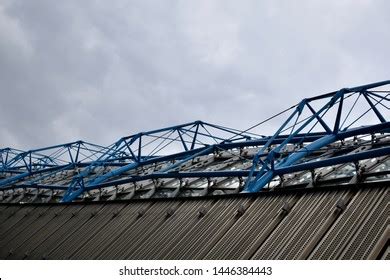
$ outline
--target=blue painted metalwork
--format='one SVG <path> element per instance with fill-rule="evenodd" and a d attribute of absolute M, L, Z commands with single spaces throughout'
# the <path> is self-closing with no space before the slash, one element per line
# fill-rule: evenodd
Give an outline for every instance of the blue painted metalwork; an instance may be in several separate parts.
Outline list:
<path fill-rule="evenodd" d="M 348 98 L 352 96 L 358 98 L 362 94 L 366 99 L 377 116 L 381 124 L 384 124 L 384 129 L 389 128 L 390 124 L 379 112 L 374 104 L 369 99 L 370 94 L 365 90 L 385 85 L 390 84 L 390 80 L 378 83 L 357 87 L 350 89 L 342 89 L 338 91 L 317 97 L 302 100 L 297 106 L 296 109 L 274 135 L 273 138 L 277 137 L 282 130 L 286 127 L 295 116 L 301 114 L 305 107 L 309 108 L 311 115 L 302 125 L 292 130 L 291 134 L 280 144 L 272 149 L 265 159 L 260 161 L 260 157 L 264 155 L 264 151 L 270 147 L 270 143 L 265 144 L 262 149 L 258 152 L 254 158 L 250 174 L 246 182 L 245 192 L 257 192 L 270 182 L 275 175 L 274 168 L 284 168 L 288 171 L 296 162 L 310 154 L 313 150 L 317 150 L 330 144 L 337 140 L 341 140 L 345 138 L 349 130 L 340 130 L 341 115 L 343 108 L 343 103 L 348 93 Z M 325 135 L 319 139 L 311 143 L 307 146 L 283 159 L 275 163 L 275 154 L 279 154 L 286 145 L 291 143 L 291 139 L 298 133 L 312 125 L 315 120 L 314 126 L 319 122 L 325 131 Z M 335 104 L 339 105 L 334 123 L 333 131 L 330 131 L 329 127 L 324 120 L 324 116 Z M 326 102 L 321 109 L 315 112 L 310 103 L 311 101 L 325 100 Z M 366 129 L 368 133 L 373 133 L 380 132 L 374 124 Z M 259 171 L 256 176 L 252 175 L 261 162 Z M 311 128 L 307 134 L 310 134 Z M 376 103 L 379 104 L 381 100 Z"/>
<path fill-rule="evenodd" d="M 184 150 L 179 148 L 179 153 L 175 153 L 173 158 L 181 160 L 180 164 L 172 164 L 171 168 L 176 168 L 181 164 L 191 159 L 195 156 L 209 152 L 210 142 L 225 141 L 225 139 L 215 135 L 211 134 L 207 128 L 217 129 L 217 131 L 226 133 L 230 136 L 229 141 L 232 142 L 241 140 L 243 136 L 236 137 L 237 131 L 226 128 L 222 128 L 200 121 L 194 122 L 140 133 L 130 136 L 122 138 L 111 146 L 106 153 L 75 177 L 64 196 L 63 201 L 68 202 L 73 200 L 85 191 L 90 189 L 99 188 L 101 184 L 109 179 L 113 178 L 131 170 L 133 170 L 142 165 L 168 160 L 169 157 L 159 156 L 154 159 L 155 152 L 160 152 L 171 144 L 178 141 L 182 143 Z M 112 155 L 125 150 L 130 153 L 130 157 L 131 161 L 126 165 L 98 176 L 89 176 L 98 166 L 104 166 L 107 161 L 112 159 Z M 156 138 L 162 140 L 146 155 L 144 155 L 144 149 L 146 145 L 155 142 Z M 153 138 L 145 145 L 142 144 L 143 138 Z M 130 146 L 138 143 L 136 151 Z M 246 139 L 250 138 L 250 135 L 245 135 Z M 176 138 L 171 135 L 177 134 Z M 183 140 L 186 135 L 187 141 Z M 168 144 L 164 144 L 168 139 Z M 186 145 L 190 143 L 190 148 Z M 134 156 L 136 152 L 138 156 Z M 201 142 L 200 137 L 203 137 Z M 201 147 L 199 152 L 199 146 Z"/>
<path fill-rule="evenodd" d="M 248 177 L 250 170 L 227 170 L 225 171 L 202 171 L 180 172 L 157 172 L 142 176 L 133 176 L 129 178 L 117 180 L 112 182 L 100 185 L 102 187 L 107 187 L 109 186 L 137 182 L 151 179 L 166 178 L 178 179 L 183 178 L 208 178 L 241 177 Z M 356 154 L 339 156 L 319 161 L 312 161 L 305 163 L 299 164 L 289 167 L 280 167 L 273 170 L 273 175 L 284 175 L 292 172 L 296 172 L 340 164 L 350 162 L 388 155 L 390 154 L 390 147 L 374 149 Z M 254 175 L 258 175 L 259 171 L 254 171 Z M 92 187 L 87 190 L 94 189 Z"/>
<path fill-rule="evenodd" d="M 22 151 L 10 149 L 4 149 L 7 153 L 4 162 L 2 159 L 2 164 L 0 169 L 0 173 L 12 173 L 17 171 L 17 175 L 0 180 L 0 187 L 15 183 L 30 176 L 46 172 L 70 169 L 74 168 L 75 164 L 90 162 L 98 157 L 106 148 L 102 146 L 81 141 L 68 143 L 26 151 Z M 11 150 L 12 152 L 12 157 L 9 157 Z"/>
<path fill-rule="evenodd" d="M 319 96 L 305 99 L 291 108 L 292 112 L 272 136 L 266 136 L 250 132 L 256 125 L 246 130 L 242 131 L 199 121 L 139 133 L 121 138 L 110 146 L 106 147 L 80 141 L 27 151 L 23 151 L 9 148 L 0 149 L 0 177 L 0 190 L 19 188 L 35 188 L 65 191 L 62 201 L 69 202 L 78 198 L 87 191 L 128 183 L 161 178 L 201 178 L 246 177 L 244 192 L 258 192 L 276 176 L 306 170 L 390 154 L 389 148 L 382 148 L 315 161 L 308 159 L 309 155 L 333 143 L 354 136 L 379 133 L 390 133 L 389 112 L 388 106 L 390 91 L 375 91 L 376 87 L 390 85 L 390 80 L 352 88 L 346 88 Z M 198 157 L 212 154 L 221 151 L 227 151 L 258 146 L 258 152 L 254 155 L 251 168 L 243 170 L 207 171 L 180 171 L 181 166 Z M 67 185 L 60 185 L 45 183 L 46 179 L 68 171 L 76 172 Z M 150 174 L 139 175 L 135 170 L 152 164 L 164 164 L 163 168 Z M 363 101 L 369 109 L 353 116 L 355 104 Z M 359 121 L 371 111 L 374 120 L 372 124 L 357 125 Z M 286 149 L 292 145 L 302 148 L 286 153 Z M 352 99 L 352 106 L 345 105 Z"/>

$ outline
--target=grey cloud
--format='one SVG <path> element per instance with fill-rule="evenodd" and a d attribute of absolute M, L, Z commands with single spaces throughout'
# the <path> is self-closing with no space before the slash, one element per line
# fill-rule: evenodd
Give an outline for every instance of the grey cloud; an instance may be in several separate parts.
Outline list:
<path fill-rule="evenodd" d="M 0 147 L 11 146 L 25 149 L 80 139 L 107 145 L 122 136 L 141 131 L 198 119 L 243 129 L 297 102 L 302 98 L 340 88 L 389 78 L 386 66 L 389 59 L 390 35 L 388 31 L 390 20 L 387 13 L 390 7 L 387 1 L 240 1 L 108 1 L 51 1 L 47 0 L 27 1 L 11 0 L 0 3 Z M 277 126 L 276 120 L 264 129 L 269 133 Z"/>

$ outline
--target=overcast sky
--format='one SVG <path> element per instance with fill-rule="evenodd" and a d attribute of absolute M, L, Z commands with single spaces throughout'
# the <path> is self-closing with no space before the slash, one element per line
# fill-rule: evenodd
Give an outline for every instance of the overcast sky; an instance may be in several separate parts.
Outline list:
<path fill-rule="evenodd" d="M 105 1 L 0 0 L 0 147 L 32 148 L 81 139 L 99 144 L 109 144 L 124 135 L 199 119 L 235 128 L 244 129 L 298 102 L 303 98 L 338 89 L 383 80 L 390 79 L 390 2 L 346 0 L 328 1 L 147 1 Z"/>

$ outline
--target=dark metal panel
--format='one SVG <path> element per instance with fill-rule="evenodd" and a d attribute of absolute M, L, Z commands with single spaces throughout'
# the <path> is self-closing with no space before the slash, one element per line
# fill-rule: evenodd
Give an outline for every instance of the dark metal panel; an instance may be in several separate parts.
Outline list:
<path fill-rule="evenodd" d="M 327 221 L 334 211 L 336 207 L 337 201 L 346 193 L 342 192 L 326 192 L 321 198 L 319 202 L 311 207 L 311 209 L 307 209 L 308 214 L 302 222 L 298 226 L 296 232 L 286 237 L 287 241 L 286 246 L 282 247 L 281 252 L 274 258 L 279 259 L 297 259 L 303 251 L 305 247 L 309 244 L 311 240 L 316 239 L 317 235 L 322 233 L 319 231 L 322 225 Z"/>
<path fill-rule="evenodd" d="M 98 257 L 100 259 L 123 259 L 139 246 L 146 238 L 154 232 L 159 230 L 159 227 L 166 222 L 166 211 L 171 208 L 176 209 L 182 203 L 178 201 L 158 201 L 153 204 L 144 212 L 137 213 L 138 219 L 123 231 Z"/>
<path fill-rule="evenodd" d="M 150 235 L 133 251 L 126 257 L 130 259 L 137 259 L 141 257 L 145 259 L 160 259 L 167 255 L 167 254 L 184 236 L 199 220 L 199 214 L 202 209 L 207 209 L 211 206 L 212 202 L 211 200 L 196 200 L 192 201 L 188 201 L 183 204 L 177 209 L 167 209 L 166 216 L 167 221 L 158 229 L 160 230 L 154 232 Z"/>
<path fill-rule="evenodd" d="M 71 257 L 73 259 L 94 259 L 108 251 L 108 249 L 115 240 L 138 219 L 138 212 L 143 209 L 148 209 L 152 203 L 148 202 L 133 202 L 128 204 L 124 204 L 126 208 L 122 208 L 123 204 L 113 204 L 114 209 L 116 206 L 117 210 L 112 213 L 112 218 L 97 232 L 86 242 L 79 248 L 75 251 Z"/>
<path fill-rule="evenodd" d="M 390 245 L 389 245 L 381 257 L 381 260 L 390 260 Z"/>
<path fill-rule="evenodd" d="M 285 202 L 291 201 L 292 196 L 287 195 L 263 197 L 258 197 L 250 206 L 241 217 L 215 245 L 204 258 L 207 259 L 242 259 L 252 255 L 269 234 L 270 225 L 276 221 Z"/>
<path fill-rule="evenodd" d="M 17 212 L 15 211 L 17 211 L 21 209 L 20 206 L 16 205 L 12 206 L 5 207 L 7 206 L 0 206 L 2 207 L 0 211 L 0 229 L 2 226 L 3 222 L 9 218 Z"/>
<path fill-rule="evenodd" d="M 389 248 L 390 242 L 390 219 L 388 216 L 387 223 L 386 221 L 387 226 L 371 251 L 369 256 L 366 258 L 371 260 L 378 259 L 383 259 L 384 255 L 386 255 L 386 250 L 390 249 Z"/>
<path fill-rule="evenodd" d="M 55 245 L 51 247 L 51 250 L 44 255 L 43 258 L 48 259 L 60 259 L 67 255 L 69 248 L 72 248 L 73 244 L 78 245 L 80 241 L 82 241 L 80 234 L 80 229 L 84 228 L 87 225 L 95 224 L 96 228 L 97 226 L 93 220 L 96 215 L 104 206 L 103 204 L 99 205 L 91 205 L 88 207 L 83 208 L 80 212 L 76 214 L 74 218 L 69 220 L 69 222 L 64 224 L 57 233 L 61 233 L 62 234 L 57 241 Z"/>
<path fill-rule="evenodd" d="M 12 253 L 7 256 L 8 259 L 19 259 L 30 258 L 30 253 L 53 232 L 62 225 L 59 221 L 59 215 L 61 215 L 66 206 L 58 206 L 52 207 L 50 211 L 45 211 L 46 214 L 41 217 L 42 227 L 37 226 L 35 231 L 28 229 L 20 235 L 19 243 L 14 245 L 11 249 Z"/>
<path fill-rule="evenodd" d="M 252 259 L 270 259 L 275 258 L 280 252 L 289 240 L 292 237 L 296 234 L 299 229 L 299 225 L 306 219 L 309 214 L 309 212 L 313 207 L 319 203 L 325 194 L 322 192 L 316 192 L 318 193 L 304 194 L 303 196 L 291 210 L 286 217 L 278 226 L 267 239 L 259 248 L 256 253 L 252 257 Z"/>
<path fill-rule="evenodd" d="M 10 208 L 7 206 L 0 205 L 0 224 L 5 218 L 6 220 L 8 218 L 7 211 L 8 213 L 7 208 Z"/>
<path fill-rule="evenodd" d="M 349 242 L 356 232 L 360 225 L 366 218 L 372 207 L 372 201 L 375 201 L 384 191 L 384 189 L 364 189 L 366 190 L 359 191 L 349 204 L 347 208 L 337 221 L 335 223 L 313 251 L 313 253 L 308 257 L 311 259 L 337 259 Z"/>
<path fill-rule="evenodd" d="M 21 206 L 20 209 L 15 212 L 10 213 L 13 214 L 12 217 L 10 217 L 3 222 L 0 227 L 0 240 L 4 239 L 7 235 L 12 234 L 14 234 L 13 229 L 20 223 L 24 221 L 29 220 L 29 216 L 33 211 L 36 207 L 30 206 L 25 207 Z"/>
<path fill-rule="evenodd" d="M 74 231 L 63 239 L 61 244 L 54 250 L 48 255 L 48 258 L 61 259 L 68 259 L 79 248 L 84 244 L 97 232 L 111 219 L 114 212 L 120 211 L 124 204 L 110 204 L 104 206 L 101 208 L 90 212 L 90 217 L 85 223 L 80 226 Z M 86 207 L 83 211 L 87 211 Z"/>
<path fill-rule="evenodd" d="M 218 223 L 211 222 L 212 227 L 207 230 L 208 235 L 205 236 L 203 240 L 204 240 L 206 246 L 197 248 L 193 249 L 194 254 L 190 256 L 190 258 L 199 259 L 204 259 L 205 256 L 210 250 L 226 233 L 241 217 L 240 211 L 249 207 L 253 201 L 252 199 L 245 198 L 247 199 L 232 199 L 232 203 L 231 203 L 226 207 L 232 209 L 225 209 L 228 210 L 219 217 L 218 218 L 219 212 L 215 207 L 210 214 L 215 214 L 220 221 L 221 219 L 221 223 L 218 227 Z M 211 221 L 214 218 L 210 218 Z M 208 232 L 211 231 L 211 233 Z"/>
<path fill-rule="evenodd" d="M 240 199 L 224 199 L 222 200 L 217 200 L 198 222 L 191 228 L 189 230 L 163 258 L 166 259 L 201 259 L 207 252 L 219 239 L 236 220 L 235 213 L 238 207 L 234 207 Z M 246 203 L 245 199 L 241 199 L 240 203 Z"/>
<path fill-rule="evenodd" d="M 271 194 L 255 198 L 224 198 L 189 200 L 165 200 L 145 202 L 127 202 L 111 204 L 57 205 L 35 207 L 19 205 L 0 208 L 4 222 L 0 224 L 0 231 L 3 237 L 0 241 L 0 258 L 22 259 L 26 258 L 117 259 L 247 259 L 251 258 L 270 259 L 325 258 L 366 259 L 376 250 L 376 258 L 388 258 L 386 238 L 384 234 L 389 224 L 389 187 L 358 190 L 328 190 L 282 194 Z M 339 206 L 343 209 L 337 215 L 333 214 Z M 344 203 L 338 204 L 341 197 Z"/>
<path fill-rule="evenodd" d="M 350 202 L 352 198 L 356 195 L 356 190 L 349 190 L 341 197 L 329 211 L 327 216 L 321 224 L 313 231 L 314 235 L 303 245 L 299 253 L 294 256 L 294 258 L 299 259 L 307 259 L 313 250 L 324 237 L 329 230 L 335 222 L 343 213 L 347 206 Z"/>
<path fill-rule="evenodd" d="M 43 217 L 48 215 L 51 211 L 50 207 L 41 207 L 32 212 L 23 219 L 12 228 L 12 234 L 7 234 L 4 238 L 0 240 L 0 258 L 5 258 L 13 253 L 15 247 L 17 247 L 25 240 L 26 236 L 31 236 L 31 234 L 35 232 L 37 228 L 41 227 L 43 221 L 44 223 L 45 221 Z"/>
<path fill-rule="evenodd" d="M 349 243 L 344 251 L 339 258 L 342 259 L 367 259 L 381 235 L 385 232 L 390 220 L 390 195 L 387 188 L 384 193 L 375 201 L 373 201 L 373 207 L 366 219 L 364 219 L 363 223 L 353 238 Z"/>
<path fill-rule="evenodd" d="M 45 228 L 42 233 L 44 236 L 41 241 L 30 253 L 28 257 L 30 259 L 43 259 L 47 257 L 51 250 L 55 249 L 61 242 L 61 240 L 69 234 L 76 228 L 82 224 L 86 218 L 82 210 L 83 210 L 84 206 L 80 205 L 74 205 L 66 208 L 56 217 L 49 222 L 47 229 Z"/>

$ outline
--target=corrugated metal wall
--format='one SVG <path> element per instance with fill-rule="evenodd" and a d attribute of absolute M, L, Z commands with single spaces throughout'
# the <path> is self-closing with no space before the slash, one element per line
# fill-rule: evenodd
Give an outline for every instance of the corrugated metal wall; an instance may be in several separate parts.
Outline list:
<path fill-rule="evenodd" d="M 306 192 L 262 195 L 255 197 L 204 198 L 193 200 L 167 200 L 103 204 L 52 205 L 30 206 L 0 206 L 0 258 L 7 259 L 259 259 L 390 259 L 389 243 L 390 231 L 389 221 L 390 207 L 389 187 L 380 187 L 360 189 L 351 187 L 343 190 L 322 190 Z"/>

